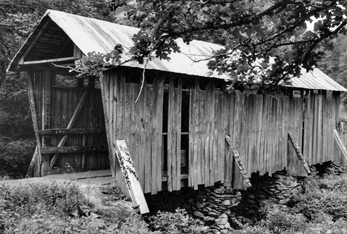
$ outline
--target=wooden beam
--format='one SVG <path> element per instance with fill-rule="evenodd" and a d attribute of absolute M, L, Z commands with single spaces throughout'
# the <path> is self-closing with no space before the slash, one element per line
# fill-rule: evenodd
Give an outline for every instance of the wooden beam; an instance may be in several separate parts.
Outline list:
<path fill-rule="evenodd" d="M 76 153 L 95 152 L 101 153 L 107 152 L 107 146 L 99 145 L 89 145 L 85 146 L 71 146 L 51 147 L 42 147 L 41 149 L 41 153 L 44 154 L 71 154 Z"/>
<path fill-rule="evenodd" d="M 120 165 L 124 179 L 126 183 L 128 189 L 132 200 L 135 203 L 139 205 L 140 210 L 141 214 L 149 213 L 149 211 L 146 200 L 145 199 L 143 191 L 139 182 L 137 174 L 135 170 L 131 156 L 126 143 L 125 140 L 116 140 L 115 145 L 116 155 Z"/>
<path fill-rule="evenodd" d="M 246 171 L 242 161 L 238 152 L 233 146 L 232 148 L 232 140 L 230 136 L 226 135 L 225 137 L 226 141 L 228 144 L 230 148 L 236 164 L 239 169 L 245 183 L 247 187 L 251 187 L 252 186 L 250 180 L 247 175 L 247 171 Z M 230 172 L 225 172 L 228 173 L 232 173 Z"/>
<path fill-rule="evenodd" d="M 33 171 L 35 164 L 36 161 L 38 157 L 38 148 L 36 145 L 35 151 L 33 155 L 32 159 L 29 165 L 25 178 L 28 178 L 32 176 Z"/>
<path fill-rule="evenodd" d="M 35 135 L 37 147 L 36 153 L 34 153 L 33 158 L 33 160 L 37 161 L 36 160 L 37 157 L 38 167 L 38 171 L 35 175 L 40 176 L 41 167 L 40 169 L 40 167 L 42 158 L 40 150 L 41 146 L 40 138 L 38 134 L 37 133 L 38 129 L 37 114 L 36 116 L 35 102 L 33 86 L 33 74 L 32 72 L 28 72 L 28 93 L 30 108 Z M 33 165 L 35 164 L 30 164 L 32 167 L 29 166 L 28 171 L 29 172 L 33 170 Z M 29 173 L 26 174 L 29 175 Z"/>
<path fill-rule="evenodd" d="M 39 130 L 37 131 L 39 135 L 78 135 L 91 134 L 89 135 L 96 134 L 100 134 L 105 133 L 105 129 L 91 128 L 81 128 L 71 129 L 61 128 L 57 128 L 55 129 L 51 129 Z"/>
<path fill-rule="evenodd" d="M 50 22 L 50 20 L 47 20 L 42 27 L 38 33 L 34 38 L 32 42 L 31 42 L 29 46 L 24 53 L 20 60 L 20 64 L 23 64 L 25 59 L 25 58 L 28 54 L 34 45 L 37 41 L 38 39 L 46 28 Z"/>
<path fill-rule="evenodd" d="M 83 94 L 75 110 L 71 119 L 70 120 L 66 129 L 71 129 L 73 126 L 79 114 L 86 99 L 88 95 L 89 91 L 89 89 L 86 89 Z M 64 136 L 59 142 L 57 147 L 62 147 L 65 143 L 67 139 L 68 135 L 64 135 Z M 52 169 L 57 159 L 58 155 L 54 155 L 52 159 L 50 164 L 50 168 Z"/>
<path fill-rule="evenodd" d="M 50 116 L 51 96 L 51 75 L 52 75 L 50 70 L 46 69 L 43 73 L 43 78 L 42 83 L 43 81 L 42 96 L 42 112 L 41 114 L 42 118 L 41 122 L 42 130 L 49 128 L 50 128 Z M 49 157 L 43 157 L 42 160 L 42 171 L 49 169 Z M 42 147 L 45 147 L 50 145 L 50 138 L 46 136 L 42 136 Z"/>
<path fill-rule="evenodd" d="M 312 173 L 310 168 L 308 164 L 306 162 L 301 152 L 301 150 L 298 144 L 295 142 L 293 137 L 291 133 L 289 132 L 288 134 L 290 142 L 293 147 L 298 158 L 302 164 L 308 175 L 310 175 Z"/>
<path fill-rule="evenodd" d="M 105 126 L 106 132 L 109 151 L 109 157 L 111 172 L 113 177 L 116 177 L 116 162 L 114 149 L 113 145 L 111 141 L 112 137 L 112 133 L 111 129 L 110 118 L 109 101 L 112 101 L 108 99 L 109 93 L 109 87 L 110 89 L 109 80 L 109 74 L 106 76 L 101 76 L 100 78 L 100 82 L 102 99 L 103 109 L 105 122 Z"/>
<path fill-rule="evenodd" d="M 335 128 L 334 131 L 334 138 L 340 149 L 347 163 L 347 152 L 346 147 L 343 142 L 339 135 L 337 130 Z"/>
<path fill-rule="evenodd" d="M 62 58 L 48 59 L 43 60 L 27 61 L 20 65 L 30 65 L 39 64 L 48 63 L 61 62 L 73 60 L 77 60 L 79 58 L 71 57 L 66 57 Z"/>

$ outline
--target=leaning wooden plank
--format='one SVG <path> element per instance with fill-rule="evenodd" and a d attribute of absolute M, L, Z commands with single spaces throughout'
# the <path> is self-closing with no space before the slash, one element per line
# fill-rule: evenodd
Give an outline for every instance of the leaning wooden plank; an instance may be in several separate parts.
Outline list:
<path fill-rule="evenodd" d="M 246 172 L 245 166 L 244 166 L 239 154 L 236 149 L 232 147 L 232 140 L 230 136 L 226 135 L 226 137 L 225 138 L 231 150 L 233 156 L 235 160 L 235 162 L 237 166 L 240 171 L 241 176 L 242 174 L 243 180 L 244 182 L 247 187 L 251 187 L 252 186 L 250 180 L 247 175 L 247 170 Z"/>
<path fill-rule="evenodd" d="M 296 143 L 295 142 L 293 137 L 291 133 L 290 132 L 288 133 L 289 139 L 291 143 L 294 148 L 296 154 L 298 158 L 302 164 L 306 171 L 309 176 L 312 173 L 310 168 L 308 164 L 306 162 L 301 152 L 301 150 L 298 144 Z"/>
<path fill-rule="evenodd" d="M 346 161 L 347 161 L 347 150 L 343 142 L 338 133 L 336 129 L 334 129 L 334 138 L 339 147 L 339 148 L 341 151 Z"/>
<path fill-rule="evenodd" d="M 77 118 L 88 95 L 89 91 L 89 89 L 86 89 L 83 94 L 75 110 L 71 119 L 70 120 L 66 129 L 71 129 Z M 68 137 L 68 135 L 64 135 L 64 136 L 59 142 L 57 147 L 62 147 L 65 143 Z M 50 164 L 50 168 L 52 169 L 58 157 L 58 155 L 54 155 L 52 159 Z"/>
<path fill-rule="evenodd" d="M 116 140 L 115 144 L 116 148 L 116 155 L 120 165 L 123 176 L 130 194 L 131 198 L 133 202 L 139 205 L 140 210 L 141 214 L 149 213 L 149 211 L 144 195 L 137 176 L 127 145 L 125 141 L 126 140 Z"/>
<path fill-rule="evenodd" d="M 37 154 L 36 154 L 38 165 L 41 165 L 41 150 L 40 152 L 41 145 L 40 138 L 37 132 L 38 130 L 38 126 L 37 117 L 36 113 L 34 96 L 33 83 L 33 73 L 29 72 L 28 75 L 28 92 L 30 108 L 32 118 L 36 141 L 37 147 Z M 41 173 L 37 173 L 39 177 L 39 175 Z M 40 167 L 37 169 L 40 170 Z M 34 155 L 33 158 L 35 155 L 34 153 Z M 34 162 L 36 161 L 35 159 Z"/>

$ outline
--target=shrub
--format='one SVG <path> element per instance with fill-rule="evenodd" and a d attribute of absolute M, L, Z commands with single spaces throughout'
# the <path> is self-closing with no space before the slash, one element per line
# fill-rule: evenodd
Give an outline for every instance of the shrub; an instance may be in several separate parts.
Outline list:
<path fill-rule="evenodd" d="M 25 174 L 34 152 L 35 148 L 35 140 L 31 139 L 11 141 L 11 139 L 0 136 L 0 176 L 8 175 L 11 177 L 23 177 Z"/>
<path fill-rule="evenodd" d="M 306 218 L 301 214 L 293 214 L 286 206 L 282 206 L 274 204 L 269 204 L 265 207 L 264 208 L 266 213 L 266 217 L 263 221 L 261 225 L 267 228 L 270 232 L 271 233 L 288 233 L 303 232 L 306 228 Z"/>
<path fill-rule="evenodd" d="M 79 188 L 75 185 L 67 182 L 61 183 L 54 182 L 50 183 L 35 183 L 22 186 L 18 186 L 0 185 L 0 191 L 3 195 L 3 199 L 5 200 L 5 209 L 10 210 L 15 210 L 22 214 L 31 213 L 42 209 L 56 211 L 54 212 L 69 214 L 75 210 L 78 203 L 85 204 L 86 200 L 79 190 Z"/>
<path fill-rule="evenodd" d="M 203 231 L 203 227 L 199 226 L 197 222 L 193 219 L 188 216 L 186 211 L 180 208 L 176 209 L 175 213 L 158 211 L 158 213 L 154 216 L 150 217 L 149 222 L 150 229 L 154 231 L 160 231 L 160 233 L 166 234 L 170 234 L 193 233 L 200 233 Z"/>
<path fill-rule="evenodd" d="M 308 193 L 300 196 L 296 197 L 296 201 L 294 203 L 293 208 L 293 212 L 302 213 L 310 222 L 314 222 L 318 215 L 324 213 L 329 215 L 332 217 L 333 221 L 337 220 L 341 218 L 347 219 L 347 195 L 333 191 L 320 190 L 320 191 Z"/>

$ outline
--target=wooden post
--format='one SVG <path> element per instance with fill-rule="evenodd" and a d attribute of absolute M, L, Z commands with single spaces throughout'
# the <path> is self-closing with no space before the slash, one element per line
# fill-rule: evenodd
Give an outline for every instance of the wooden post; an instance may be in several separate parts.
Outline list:
<path fill-rule="evenodd" d="M 42 101 L 42 122 L 41 127 L 42 125 L 42 130 L 46 129 L 50 129 L 50 115 L 51 95 L 51 74 L 50 70 L 45 70 L 44 73 L 43 80 Z M 47 155 L 42 158 L 42 170 L 43 176 L 45 170 L 49 169 L 49 155 Z M 45 147 L 50 146 L 50 138 L 46 136 L 42 136 L 42 147 Z"/>
<path fill-rule="evenodd" d="M 133 202 L 139 205 L 140 210 L 141 214 L 144 214 L 149 212 L 149 211 L 139 180 L 133 164 L 132 158 L 131 157 L 126 143 L 125 140 L 116 140 L 115 145 L 115 149 L 116 155 L 120 165 L 122 173 L 123 176 Z"/>
<path fill-rule="evenodd" d="M 34 162 L 29 165 L 27 176 L 29 177 L 30 176 L 29 171 L 30 173 L 33 169 L 35 162 L 36 161 L 37 161 L 39 166 L 38 166 L 36 175 L 40 177 L 40 169 L 41 161 L 42 159 L 40 150 L 41 146 L 40 138 L 38 134 L 38 125 L 36 111 L 35 106 L 35 102 L 33 86 L 33 74 L 32 72 L 28 72 L 28 93 L 30 108 L 32 118 L 36 141 L 37 146 L 35 152 L 33 156 L 32 162 Z"/>
<path fill-rule="evenodd" d="M 345 146 L 336 129 L 334 129 L 334 138 L 339 147 L 339 148 L 341 151 L 344 157 L 344 158 L 346 161 L 347 163 L 347 151 Z"/>
<path fill-rule="evenodd" d="M 307 174 L 310 175 L 312 173 L 310 169 L 308 164 L 306 162 L 301 152 L 301 150 L 298 144 L 296 143 L 295 142 L 293 137 L 291 133 L 289 131 L 288 136 L 290 141 L 292 146 L 293 146 L 294 149 L 298 159 L 299 159 Z"/>
<path fill-rule="evenodd" d="M 113 152 L 114 148 L 111 140 L 112 138 L 112 133 L 110 120 L 111 118 L 112 120 L 109 106 L 111 99 L 109 99 L 110 91 L 109 89 L 111 88 L 109 75 L 108 73 L 105 77 L 104 75 L 100 77 L 100 82 L 102 99 L 104 115 L 105 123 L 105 127 L 107 138 L 107 139 L 109 154 L 110 167 L 111 171 L 113 177 L 116 177 L 116 166 L 115 157 L 114 159 L 115 152 Z"/>
<path fill-rule="evenodd" d="M 233 156 L 235 160 L 235 162 L 243 178 L 243 180 L 247 187 L 251 187 L 252 186 L 250 180 L 247 175 L 247 171 L 246 171 L 242 161 L 238 152 L 235 148 L 232 147 L 232 140 L 230 136 L 226 135 L 225 138 L 229 146 Z M 230 172 L 225 172 L 228 173 L 232 173 Z"/>
<path fill-rule="evenodd" d="M 32 176 L 33 171 L 36 160 L 37 162 L 38 154 L 38 148 L 36 145 L 35 151 L 33 155 L 32 159 L 29 165 L 25 178 L 28 178 Z"/>

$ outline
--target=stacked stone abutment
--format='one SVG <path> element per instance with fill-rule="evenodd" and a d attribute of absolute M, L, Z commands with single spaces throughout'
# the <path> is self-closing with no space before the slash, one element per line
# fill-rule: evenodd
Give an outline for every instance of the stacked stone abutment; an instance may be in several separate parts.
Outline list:
<path fill-rule="evenodd" d="M 212 187 L 204 188 L 200 189 L 195 199 L 191 200 L 190 208 L 189 211 L 192 216 L 200 220 L 209 227 L 208 233 L 228 233 L 234 228 L 240 228 L 245 224 L 251 224 L 251 225 L 260 220 L 261 216 L 260 210 L 263 203 L 270 200 L 280 203 L 285 203 L 294 195 L 302 192 L 302 187 L 296 178 L 288 175 L 284 172 L 278 172 L 270 176 L 261 176 L 253 175 L 251 181 L 253 186 L 244 191 L 238 191 L 228 187 L 218 184 Z"/>

